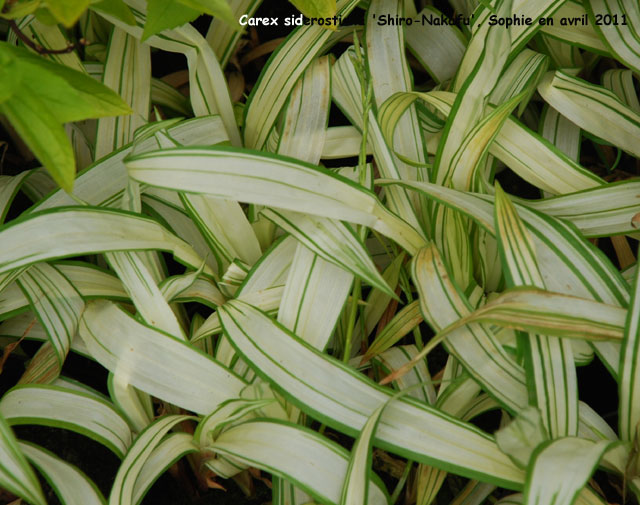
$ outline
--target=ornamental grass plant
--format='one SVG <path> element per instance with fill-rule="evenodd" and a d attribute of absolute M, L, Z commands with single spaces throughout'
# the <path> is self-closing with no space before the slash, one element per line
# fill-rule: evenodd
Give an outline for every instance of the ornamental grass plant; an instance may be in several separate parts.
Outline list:
<path fill-rule="evenodd" d="M 634 503 L 640 498 L 640 281 L 636 255 L 640 212 L 640 101 L 640 9 L 635 2 L 607 0 L 296 1 L 292 4 L 245 0 L 0 0 L 0 371 L 0 503 L 80 505 L 271 503 L 275 505 L 552 505 Z"/>

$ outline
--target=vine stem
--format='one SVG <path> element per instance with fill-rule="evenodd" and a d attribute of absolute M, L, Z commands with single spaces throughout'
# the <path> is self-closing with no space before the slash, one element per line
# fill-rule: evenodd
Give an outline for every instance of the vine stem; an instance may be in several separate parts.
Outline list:
<path fill-rule="evenodd" d="M 70 53 L 80 47 L 88 44 L 85 39 L 81 39 L 76 43 L 70 43 L 65 49 L 48 49 L 36 43 L 27 36 L 18 26 L 14 20 L 9 20 L 9 25 L 19 39 L 26 45 L 41 55 L 64 54 Z"/>

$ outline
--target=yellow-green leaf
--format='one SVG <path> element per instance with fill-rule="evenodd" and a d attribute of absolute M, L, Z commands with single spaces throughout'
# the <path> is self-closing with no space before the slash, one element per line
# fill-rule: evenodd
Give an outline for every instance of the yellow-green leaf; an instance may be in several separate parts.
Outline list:
<path fill-rule="evenodd" d="M 48 0 L 45 5 L 55 20 L 67 27 L 70 27 L 77 22 L 82 13 L 86 10 L 90 3 L 90 0 Z"/>
<path fill-rule="evenodd" d="M 181 26 L 195 19 L 199 16 L 200 12 L 185 5 L 176 0 L 148 0 L 147 17 L 141 41 L 144 41 L 150 37 L 165 30 Z"/>
<path fill-rule="evenodd" d="M 309 18 L 316 17 L 331 17 L 335 15 L 337 11 L 336 0 L 289 0 L 302 14 Z"/>

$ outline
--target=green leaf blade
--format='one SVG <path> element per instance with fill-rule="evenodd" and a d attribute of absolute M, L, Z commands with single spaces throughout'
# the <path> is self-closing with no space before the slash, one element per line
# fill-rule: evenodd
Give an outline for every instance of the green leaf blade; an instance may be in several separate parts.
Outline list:
<path fill-rule="evenodd" d="M 575 502 L 580 492 L 595 469 L 603 454 L 610 445 L 610 441 L 605 440 L 595 443 L 591 441 L 574 437 L 566 437 L 543 444 L 535 451 L 529 464 L 527 472 L 527 484 L 524 494 L 523 505 L 570 505 Z"/>

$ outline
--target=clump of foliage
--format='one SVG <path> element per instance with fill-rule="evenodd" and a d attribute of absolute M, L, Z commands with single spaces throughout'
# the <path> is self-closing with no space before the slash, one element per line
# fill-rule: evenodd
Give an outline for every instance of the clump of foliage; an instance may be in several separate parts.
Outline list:
<path fill-rule="evenodd" d="M 8 1 L 0 1 L 8 39 L 0 44 L 0 113 L 17 149 L 35 154 L 42 167 L 0 177 L 0 216 L 18 215 L 0 226 L 0 333 L 3 361 L 20 355 L 23 339 L 41 341 L 18 383 L 0 398 L 0 487 L 33 505 L 47 503 L 33 465 L 65 504 L 96 505 L 107 501 L 91 480 L 76 467 L 39 446 L 16 438 L 11 426 L 32 424 L 71 429 L 104 445 L 122 460 L 107 498 L 110 505 L 138 504 L 156 479 L 182 458 L 203 486 L 217 487 L 232 477 L 245 488 L 257 469 L 271 473 L 273 505 L 431 503 L 599 504 L 640 498 L 638 455 L 640 410 L 640 279 L 632 249 L 640 221 L 640 183 L 633 179 L 640 154 L 640 107 L 634 78 L 640 70 L 639 12 L 613 0 L 451 0 L 448 12 L 472 19 L 472 24 L 379 24 L 380 17 L 442 18 L 435 6 L 385 0 L 294 3 L 315 13 L 347 15 L 364 8 L 364 25 L 300 26 L 276 46 L 246 98 L 240 51 L 247 41 L 234 23 L 244 13 L 254 14 L 261 1 Z M 619 386 L 617 427 L 578 397 L 578 368 L 598 359 Z M 65 376 L 62 369 L 69 352 L 85 356 L 109 370 L 108 396 Z M 151 73 L 151 51 L 182 53 L 188 62 L 188 97 Z M 504 28 L 489 19 L 528 15 L 534 22 Z M 190 22 L 201 13 L 215 16 L 205 37 Z M 606 470 L 610 484 L 604 491 L 592 477 L 597 469 Z M 21 191 L 34 205 L 18 213 L 15 200 Z M 500 423 L 488 428 L 476 418 L 493 411 Z M 333 104 L 340 109 L 349 124 L 334 123 Z M 564 19 L 589 19 L 587 24 L 560 23 Z M 517 194 L 515 181 L 530 190 Z M 607 256 L 597 246 L 611 243 Z"/>

